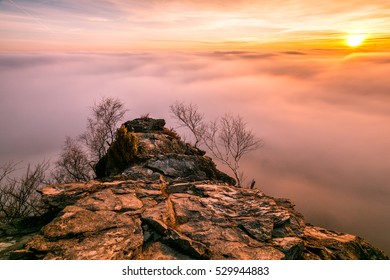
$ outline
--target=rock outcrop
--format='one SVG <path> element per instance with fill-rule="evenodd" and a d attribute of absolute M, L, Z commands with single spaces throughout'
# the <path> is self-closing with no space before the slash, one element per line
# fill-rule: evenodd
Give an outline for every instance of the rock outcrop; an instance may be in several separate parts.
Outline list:
<path fill-rule="evenodd" d="M 383 252 L 375 248 L 357 236 L 331 231 L 305 223 L 303 216 L 294 210 L 294 206 L 288 199 L 277 199 L 267 196 L 262 191 L 234 187 L 234 180 L 227 175 L 217 170 L 211 159 L 204 156 L 204 152 L 185 144 L 171 131 L 164 128 L 163 120 L 143 119 L 125 124 L 138 136 L 140 148 L 137 162 L 117 176 L 85 183 L 75 183 L 47 186 L 40 190 L 44 201 L 56 215 L 35 234 L 29 233 L 29 239 L 22 248 L 11 248 L 1 258 L 18 259 L 156 259 L 164 260 L 177 259 L 387 259 Z"/>

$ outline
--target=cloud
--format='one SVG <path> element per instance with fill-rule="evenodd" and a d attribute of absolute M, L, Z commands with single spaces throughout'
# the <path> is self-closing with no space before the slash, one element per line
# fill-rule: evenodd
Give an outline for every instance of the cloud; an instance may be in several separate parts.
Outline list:
<path fill-rule="evenodd" d="M 198 55 L 203 56 L 210 57 L 218 59 L 227 60 L 242 60 L 240 59 L 256 60 L 268 58 L 270 58 L 276 55 L 277 54 L 272 53 L 268 53 L 264 52 L 264 53 L 259 52 L 247 51 L 215 51 L 213 52 L 208 52 L 198 53 Z"/>
<path fill-rule="evenodd" d="M 88 1 L 63 0 L 44 2 L 38 1 L 14 0 L 0 2 L 0 41 L 2 50 L 107 50 L 140 49 L 217 49 L 248 48 L 255 49 L 272 44 L 284 42 L 290 47 L 292 41 L 299 49 L 323 46 L 327 47 L 331 44 L 340 47 L 341 38 L 347 33 L 359 29 L 363 29 L 372 36 L 374 43 L 380 43 L 382 49 L 386 49 L 390 27 L 386 12 L 389 6 L 382 1 L 329 1 L 322 3 L 313 0 L 297 1 L 253 1 L 249 0 L 233 1 L 167 1 L 146 0 L 142 1 L 106 0 Z"/>
<path fill-rule="evenodd" d="M 303 55 L 296 54 L 292 51 L 280 52 L 166 52 L 162 53 L 144 52 L 110 53 L 14 54 L 0 53 L 0 132 L 0 159 L 28 160 L 53 159 L 58 153 L 66 135 L 75 136 L 84 130 L 89 107 L 103 96 L 115 96 L 124 101 L 130 110 L 127 118 L 134 118 L 146 113 L 152 116 L 167 119 L 168 126 L 176 127 L 176 122 L 171 119 L 167 109 L 176 99 L 196 103 L 208 119 L 212 119 L 226 112 L 238 113 L 246 119 L 250 128 L 264 139 L 264 148 L 248 156 L 243 164 L 248 180 L 255 178 L 258 186 L 271 195 L 291 198 L 310 222 L 333 229 L 355 233 L 367 238 L 377 246 L 390 252 L 387 240 L 390 229 L 381 222 L 390 218 L 388 183 L 390 179 L 388 149 L 390 141 L 389 81 L 387 75 L 390 71 L 389 54 L 355 54 L 344 59 L 314 52 Z"/>
<path fill-rule="evenodd" d="M 9 54 L 5 55 L 1 55 L 0 58 L 0 68 L 7 70 L 20 68 L 33 67 L 39 65 L 45 65 L 49 64 L 54 63 L 57 61 L 57 57 L 51 57 L 46 55 L 42 56 L 36 55 L 24 55 Z"/>
<path fill-rule="evenodd" d="M 281 53 L 284 53 L 282 54 L 295 55 L 306 55 L 306 53 L 297 51 L 286 51 Z"/>

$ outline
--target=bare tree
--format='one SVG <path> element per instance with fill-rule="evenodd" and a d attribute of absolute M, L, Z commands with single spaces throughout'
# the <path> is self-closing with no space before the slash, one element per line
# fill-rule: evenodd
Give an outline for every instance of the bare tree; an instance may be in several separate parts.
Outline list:
<path fill-rule="evenodd" d="M 207 148 L 211 152 L 212 156 L 228 167 L 232 171 L 235 178 L 237 187 L 241 187 L 243 179 L 243 174 L 240 170 L 240 161 L 244 155 L 261 147 L 262 145 L 262 139 L 257 138 L 253 133 L 253 132 L 247 129 L 246 125 L 241 116 L 238 115 L 234 116 L 230 114 L 223 115 L 223 117 L 216 121 L 211 122 L 207 127 L 204 139 L 204 143 Z"/>
<path fill-rule="evenodd" d="M 51 174 L 52 180 L 57 183 L 72 182 L 80 182 L 87 181 L 93 178 L 93 172 L 97 173 L 95 169 L 97 163 L 105 156 L 109 148 L 115 139 L 118 123 L 124 116 L 127 111 L 124 104 L 118 98 L 108 97 L 104 97 L 100 102 L 91 107 L 91 115 L 88 117 L 86 131 L 77 138 L 67 137 L 58 160 L 55 164 L 55 168 Z"/>
<path fill-rule="evenodd" d="M 204 135 L 206 131 L 206 126 L 204 123 L 204 115 L 198 112 L 197 106 L 191 103 L 187 104 L 180 102 L 176 101 L 175 103 L 170 106 L 170 111 L 175 119 L 178 120 L 181 127 L 187 127 L 191 132 L 195 139 L 194 145 L 197 149 L 201 143 L 204 139 Z"/>
<path fill-rule="evenodd" d="M 95 163 L 105 155 L 109 147 L 115 139 L 118 122 L 123 118 L 127 110 L 122 102 L 117 98 L 109 97 L 105 97 L 97 104 L 96 104 L 91 108 L 92 112 L 91 116 L 87 119 L 87 126 L 86 130 L 80 137 L 90 153 L 91 160 Z"/>
<path fill-rule="evenodd" d="M 261 147 L 262 145 L 262 140 L 255 136 L 252 131 L 248 130 L 246 124 L 242 118 L 238 115 L 227 114 L 218 120 L 213 121 L 206 123 L 204 120 L 204 115 L 198 112 L 197 106 L 192 104 L 186 104 L 182 102 L 177 102 L 170 106 L 170 110 L 174 118 L 178 120 L 181 126 L 188 128 L 195 137 L 195 146 L 202 144 L 207 148 L 213 157 L 229 168 L 232 172 L 236 180 L 236 185 L 241 187 L 244 176 L 240 169 L 240 161 L 244 155 Z"/>
<path fill-rule="evenodd" d="M 10 174 L 15 171 L 16 167 L 17 167 L 18 163 L 15 163 L 11 161 L 10 161 L 0 166 L 0 183 Z"/>
<path fill-rule="evenodd" d="M 73 182 L 78 182 L 87 181 L 92 179 L 93 169 L 87 154 L 82 147 L 80 142 L 68 136 L 65 141 L 62 151 L 58 159 L 55 164 L 55 169 L 51 175 L 56 183 Z"/>
<path fill-rule="evenodd" d="M 15 172 L 18 164 L 16 164 L 9 162 L 0 167 L 0 218 L 7 219 L 11 219 L 43 214 L 44 210 L 39 194 L 37 191 L 40 186 L 45 183 L 45 174 L 48 168 L 48 162 L 42 162 L 38 164 L 33 168 L 29 165 L 24 175 L 19 178 L 11 177 L 11 173 Z"/>
<path fill-rule="evenodd" d="M 88 120 L 86 132 L 81 135 L 78 139 L 67 137 L 61 154 L 56 163 L 56 168 L 51 174 L 51 179 L 46 179 L 46 172 L 49 166 L 48 162 L 44 162 L 37 164 L 33 169 L 29 164 L 25 176 L 18 178 L 14 178 L 10 175 L 17 170 L 17 164 L 10 162 L 0 166 L 0 218 L 13 218 L 40 214 L 42 210 L 41 206 L 41 201 L 37 189 L 43 184 L 53 182 L 86 181 L 92 179 L 93 168 L 97 161 L 105 155 L 109 147 L 115 139 L 118 122 L 122 119 L 127 110 L 125 108 L 123 103 L 117 98 L 108 97 L 103 99 L 92 107 L 92 113 Z"/>

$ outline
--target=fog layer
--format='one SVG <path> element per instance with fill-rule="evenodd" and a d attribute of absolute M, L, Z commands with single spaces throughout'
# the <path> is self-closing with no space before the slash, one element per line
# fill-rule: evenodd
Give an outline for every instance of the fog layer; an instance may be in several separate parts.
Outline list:
<path fill-rule="evenodd" d="M 310 223 L 362 236 L 390 254 L 390 182 L 390 79 L 390 55 L 385 53 L 375 54 L 352 54 L 345 57 L 333 57 L 318 53 L 284 52 L 261 53 L 253 52 L 210 52 L 206 53 L 134 53 L 8 54 L 0 54 L 0 164 L 8 160 L 34 162 L 43 159 L 55 160 L 66 135 L 75 136 L 84 130 L 90 106 L 104 96 L 115 96 L 124 101 L 129 109 L 128 119 L 148 113 L 153 117 L 166 119 L 169 127 L 178 127 L 169 114 L 169 105 L 177 100 L 195 103 L 208 119 L 212 119 L 228 112 L 242 115 L 255 134 L 264 139 L 264 147 L 244 158 L 243 167 L 249 182 L 254 177 L 257 187 L 270 195 L 290 198 Z"/>

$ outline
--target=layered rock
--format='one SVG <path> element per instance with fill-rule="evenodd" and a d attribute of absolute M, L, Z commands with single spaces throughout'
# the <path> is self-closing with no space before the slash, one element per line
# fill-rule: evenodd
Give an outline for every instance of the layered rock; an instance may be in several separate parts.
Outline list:
<path fill-rule="evenodd" d="M 134 181 L 130 180 L 109 182 L 92 181 L 86 184 L 74 184 L 47 186 L 41 190 L 46 202 L 54 208 L 62 208 L 57 217 L 47 224 L 26 245 L 23 249 L 12 252 L 9 258 L 48 259 L 385 259 L 385 255 L 360 238 L 353 235 L 338 233 L 306 224 L 301 214 L 295 211 L 290 201 L 271 198 L 258 190 L 240 189 L 224 184 L 207 181 L 199 182 L 178 183 L 174 181 L 167 182 L 162 178 L 158 181 Z"/>
<path fill-rule="evenodd" d="M 138 142 L 138 146 L 136 158 L 131 166 L 121 174 L 121 178 L 132 179 L 145 179 L 156 180 L 162 175 L 170 179 L 180 179 L 184 181 L 205 180 L 213 180 L 226 182 L 235 185 L 235 180 L 217 169 L 211 158 L 204 156 L 205 152 L 183 142 L 177 134 L 173 131 L 164 127 L 165 123 L 164 119 L 153 119 L 145 117 L 124 123 L 128 131 L 131 131 L 137 138 Z M 102 171 L 101 173 L 111 173 Z"/>
<path fill-rule="evenodd" d="M 45 225 L 20 250 L 10 250 L 4 257 L 14 259 L 213 259 L 386 259 L 385 254 L 357 236 L 335 232 L 305 223 L 303 216 L 294 209 L 294 205 L 288 200 L 269 197 L 259 190 L 244 189 L 234 187 L 234 180 L 216 169 L 215 164 L 200 151 L 185 144 L 173 133 L 165 129 L 159 120 L 154 126 L 143 117 L 142 123 L 127 124 L 138 137 L 141 149 L 138 162 L 117 176 L 104 180 L 48 186 L 41 189 L 44 202 L 50 206 L 52 213 L 59 213 Z"/>

